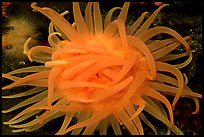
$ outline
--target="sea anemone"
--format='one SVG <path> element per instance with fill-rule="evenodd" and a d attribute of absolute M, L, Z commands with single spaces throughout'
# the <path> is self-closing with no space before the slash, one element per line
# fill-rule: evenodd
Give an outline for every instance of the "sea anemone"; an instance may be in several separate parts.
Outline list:
<path fill-rule="evenodd" d="M 183 37 L 172 29 L 161 26 L 150 28 L 149 27 L 162 8 L 168 6 L 168 4 L 162 4 L 145 22 L 144 19 L 148 12 L 144 12 L 131 26 L 126 27 L 125 24 L 130 2 L 125 2 L 122 8 L 118 7 L 112 8 L 107 14 L 103 23 L 102 17 L 100 12 L 99 3 L 95 2 L 89 2 L 85 9 L 85 17 L 82 16 L 78 2 L 73 2 L 73 10 L 74 22 L 70 23 L 62 17 L 69 12 L 66 11 L 60 14 L 53 10 L 47 7 L 38 7 L 36 3 L 30 4 L 34 11 L 39 11 L 50 19 L 48 42 L 51 46 L 36 46 L 30 49 L 27 47 L 32 37 L 27 40 L 24 45 L 24 52 L 28 57 L 30 61 L 33 61 L 44 64 L 39 66 L 34 66 L 18 69 L 2 75 L 5 78 L 15 82 L 3 87 L 3 90 L 26 85 L 35 87 L 22 93 L 2 97 L 4 98 L 14 98 L 32 95 L 33 96 L 7 110 L 3 110 L 3 113 L 8 113 L 23 107 L 28 107 L 10 120 L 3 123 L 13 128 L 13 132 L 20 132 L 24 131 L 29 132 L 37 130 L 53 119 L 64 116 L 64 120 L 61 127 L 56 135 L 66 134 L 69 133 L 73 135 L 78 134 L 93 134 L 96 129 L 102 135 L 107 133 L 107 129 L 112 127 L 115 134 L 122 134 L 120 125 L 124 125 L 130 134 L 144 134 L 144 132 L 142 124 L 146 124 L 157 134 L 155 127 L 150 122 L 145 115 L 147 112 L 165 124 L 168 129 L 169 134 L 171 130 L 176 134 L 183 134 L 174 124 L 173 110 L 180 97 L 192 98 L 195 101 L 196 107 L 194 114 L 199 112 L 199 103 L 198 98 L 202 98 L 202 95 L 193 92 L 187 87 L 183 74 L 178 70 L 189 64 L 192 59 L 192 53 L 188 44 L 189 36 Z M 166 39 L 158 40 L 152 38 L 161 33 L 167 34 L 172 37 Z M 169 62 L 184 57 L 188 57 L 182 63 L 170 65 Z M 187 52 L 177 54 L 173 52 L 179 46 L 184 47 Z M 117 18 L 112 21 L 112 15 L 115 10 L 121 10 Z M 22 78 L 14 75 L 22 73 L 32 73 Z M 171 105 L 166 96 L 175 96 Z"/>
<path fill-rule="evenodd" d="M 6 28 L 6 31 L 2 32 L 4 33 L 2 36 L 2 46 L 4 59 L 11 60 L 22 60 L 26 59 L 27 55 L 23 54 L 24 48 L 24 44 L 26 40 L 30 37 L 32 37 L 32 39 L 29 44 L 29 48 L 39 44 L 39 40 L 38 39 L 40 35 L 40 33 L 41 32 L 37 31 L 38 25 L 36 25 L 35 21 L 34 21 L 29 17 L 22 15 L 21 16 L 15 17 L 13 16 L 9 18 L 4 28 Z"/>

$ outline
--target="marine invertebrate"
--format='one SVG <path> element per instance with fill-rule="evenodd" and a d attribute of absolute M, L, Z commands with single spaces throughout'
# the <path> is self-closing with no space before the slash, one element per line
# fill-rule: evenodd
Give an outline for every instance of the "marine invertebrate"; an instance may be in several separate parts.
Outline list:
<path fill-rule="evenodd" d="M 29 44 L 29 48 L 30 48 L 40 43 L 38 39 L 40 35 L 40 33 L 41 32 L 37 31 L 38 25 L 30 18 L 26 16 L 20 15 L 22 16 L 16 17 L 11 16 L 6 24 L 5 28 L 7 28 L 7 29 L 2 36 L 2 44 L 3 54 L 7 60 L 21 60 L 26 58 L 27 57 L 24 53 L 23 55 L 24 48 L 24 44 L 26 40 L 30 37 L 32 37 L 32 39 Z"/>
<path fill-rule="evenodd" d="M 15 129 L 13 132 L 20 132 L 25 131 L 30 132 L 38 129 L 51 120 L 64 115 L 64 121 L 60 129 L 56 134 L 65 134 L 71 132 L 71 134 L 92 134 L 95 130 L 99 130 L 100 134 L 106 134 L 108 126 L 111 126 L 115 134 L 122 134 L 119 124 L 124 124 L 130 134 L 144 134 L 143 128 L 140 120 L 144 121 L 156 134 L 155 128 L 145 116 L 142 111 L 146 111 L 156 118 L 163 122 L 168 128 L 176 134 L 183 134 L 175 125 L 172 110 L 180 97 L 186 97 L 194 99 L 196 106 L 195 114 L 199 111 L 199 105 L 198 98 L 202 98 L 202 95 L 192 92 L 186 85 L 182 74 L 178 69 L 187 66 L 193 57 L 187 41 L 190 37 L 182 37 L 175 31 L 169 28 L 161 26 L 160 27 L 148 28 L 161 9 L 168 4 L 161 5 L 142 25 L 147 12 L 143 13 L 140 18 L 133 23 L 130 27 L 126 28 L 125 23 L 130 2 L 125 2 L 122 8 L 117 7 L 110 10 L 105 19 L 103 24 L 98 2 L 88 2 L 85 11 L 85 17 L 82 16 L 78 2 L 73 2 L 73 8 L 74 22 L 72 25 L 62 17 L 68 12 L 60 14 L 47 7 L 39 8 L 35 2 L 30 6 L 36 11 L 38 11 L 50 18 L 49 35 L 48 40 L 51 46 L 37 46 L 29 49 L 27 45 L 32 38 L 29 38 L 24 45 L 24 53 L 27 54 L 29 59 L 44 64 L 40 66 L 32 66 L 27 68 L 23 68 L 1 75 L 5 78 L 13 80 L 14 82 L 4 87 L 3 90 L 25 85 L 31 85 L 36 87 L 28 91 L 14 95 L 6 96 L 2 96 L 5 98 L 12 98 L 21 97 L 34 94 L 32 97 L 17 105 L 2 112 L 7 113 L 24 106 L 31 105 L 10 120 L 4 123 Z M 150 39 L 160 33 L 168 33 L 172 38 L 160 40 Z M 187 60 L 182 63 L 171 65 L 167 62 L 184 56 L 188 56 Z M 176 54 L 170 53 L 179 46 L 185 46 L 186 53 Z M 112 13 L 118 9 L 122 9 L 116 20 L 111 21 Z M 34 73 L 22 78 L 13 75 L 21 73 L 30 73 Z M 166 95 L 175 96 L 172 104 L 167 100 Z M 70 125 L 71 119 L 76 119 L 77 123 Z M 168 114 L 164 111 L 166 106 Z M 171 72 L 174 76 L 170 75 Z"/>

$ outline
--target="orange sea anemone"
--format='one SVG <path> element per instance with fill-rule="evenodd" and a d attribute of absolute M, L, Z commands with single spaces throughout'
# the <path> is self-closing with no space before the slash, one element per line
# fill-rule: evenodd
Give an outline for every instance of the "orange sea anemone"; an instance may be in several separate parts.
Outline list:
<path fill-rule="evenodd" d="M 126 27 L 125 23 L 130 2 L 125 2 L 122 8 L 118 7 L 112 8 L 107 14 L 103 23 L 98 2 L 89 2 L 85 9 L 85 17 L 82 16 L 78 2 L 73 2 L 73 10 L 74 20 L 73 25 L 62 17 L 69 12 L 67 10 L 61 14 L 47 7 L 39 8 L 35 2 L 31 6 L 34 11 L 38 11 L 51 19 L 48 40 L 51 46 L 36 46 L 30 49 L 27 46 L 32 37 L 26 41 L 24 45 L 24 52 L 31 61 L 42 63 L 44 64 L 40 66 L 33 66 L 16 70 L 2 75 L 2 76 L 15 82 L 11 84 L 3 87 L 3 90 L 26 85 L 34 86 L 34 88 L 22 93 L 2 97 L 4 98 L 14 98 L 32 95 L 34 96 L 18 104 L 7 110 L 2 113 L 8 113 L 25 106 L 29 106 L 24 110 L 10 120 L 3 123 L 13 128 L 13 132 L 20 132 L 24 131 L 29 132 L 39 129 L 49 121 L 58 117 L 64 116 L 64 120 L 60 129 L 56 134 L 59 135 L 68 133 L 73 134 L 93 134 L 96 129 L 101 134 L 107 134 L 107 128 L 111 126 L 115 134 L 122 134 L 120 125 L 124 125 L 130 134 L 144 134 L 144 132 L 141 120 L 145 123 L 157 134 L 155 127 L 150 122 L 143 113 L 145 111 L 164 123 L 168 129 L 168 134 L 170 130 L 177 134 L 184 134 L 174 125 L 173 110 L 179 98 L 182 97 L 192 98 L 195 102 L 196 106 L 194 113 L 199 112 L 199 105 L 198 98 L 202 98 L 202 95 L 192 92 L 186 85 L 182 73 L 178 70 L 189 64 L 192 59 L 192 53 L 187 42 L 190 38 L 189 36 L 183 37 L 173 30 L 169 28 L 161 26 L 152 28 L 149 27 L 161 9 L 169 5 L 166 4 L 161 5 L 145 22 L 144 19 L 148 12 L 144 12 L 130 27 Z M 165 33 L 172 37 L 167 39 L 159 40 L 152 39 L 156 34 Z M 166 62 L 180 58 L 185 56 L 189 57 L 182 63 L 172 65 Z M 176 54 L 171 52 L 179 46 L 184 46 L 187 52 Z M 118 18 L 112 21 L 112 15 L 115 10 L 121 10 Z M 21 78 L 14 75 L 21 73 L 34 73 Z M 175 96 L 172 104 L 167 100 L 166 95 Z M 73 119 L 76 123 L 70 123 Z"/>

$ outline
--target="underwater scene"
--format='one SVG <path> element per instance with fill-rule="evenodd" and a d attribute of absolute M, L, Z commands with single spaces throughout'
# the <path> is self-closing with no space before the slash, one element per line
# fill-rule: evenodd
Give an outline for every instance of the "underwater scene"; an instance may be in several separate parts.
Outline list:
<path fill-rule="evenodd" d="M 2 2 L 2 135 L 203 135 L 202 121 L 203 105 L 202 99 L 203 87 L 202 34 L 202 2 L 111 2 L 106 1 L 102 2 Z"/>

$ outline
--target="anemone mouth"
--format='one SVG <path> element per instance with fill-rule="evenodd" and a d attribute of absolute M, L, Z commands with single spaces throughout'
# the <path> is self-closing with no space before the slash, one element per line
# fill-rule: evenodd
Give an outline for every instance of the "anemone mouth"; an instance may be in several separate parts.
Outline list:
<path fill-rule="evenodd" d="M 177 102 L 180 97 L 186 97 L 194 99 L 196 106 L 195 114 L 199 109 L 199 103 L 197 98 L 202 98 L 202 95 L 192 92 L 185 84 L 182 73 L 178 69 L 186 66 L 192 60 L 192 55 L 187 41 L 190 37 L 183 37 L 173 30 L 166 27 L 162 27 L 148 28 L 161 9 L 168 4 L 161 5 L 142 25 L 146 12 L 127 29 L 125 25 L 126 18 L 130 2 L 125 2 L 122 8 L 117 7 L 110 10 L 106 17 L 103 25 L 98 2 L 89 2 L 85 9 L 85 17 L 82 16 L 79 3 L 74 1 L 73 6 L 74 21 L 73 25 L 63 18 L 67 11 L 60 14 L 51 9 L 46 7 L 42 8 L 37 6 L 37 3 L 32 3 L 31 7 L 34 11 L 38 11 L 50 18 L 49 32 L 48 41 L 51 46 L 38 46 L 28 49 L 30 38 L 24 43 L 24 52 L 30 60 L 45 64 L 41 66 L 33 66 L 15 70 L 1 76 L 15 82 L 2 88 L 4 90 L 19 86 L 30 85 L 36 87 L 28 91 L 16 95 L 4 96 L 4 98 L 14 98 L 32 95 L 32 97 L 18 104 L 7 110 L 2 113 L 8 113 L 25 106 L 31 105 L 10 120 L 4 123 L 15 129 L 14 132 L 20 132 L 25 131 L 30 132 L 38 129 L 49 121 L 58 117 L 64 116 L 64 120 L 61 127 L 57 133 L 57 135 L 69 133 L 74 134 L 92 134 L 97 128 L 101 134 L 106 134 L 109 126 L 113 128 L 115 134 L 122 134 L 120 124 L 125 126 L 128 131 L 132 134 L 144 134 L 141 119 L 145 123 L 157 134 L 156 129 L 144 115 L 143 111 L 146 111 L 166 125 L 168 129 L 177 134 L 183 134 L 174 124 L 173 112 L 172 107 L 174 108 Z M 190 56 L 187 60 L 181 64 L 171 65 L 165 62 L 176 59 L 185 56 Z M 174 37 L 164 40 L 149 40 L 156 35 L 161 33 L 166 33 Z M 181 45 L 185 47 L 187 53 L 181 54 L 170 54 L 171 51 Z M 117 19 L 111 22 L 112 14 L 116 9 L 122 9 Z M 33 73 L 22 78 L 15 76 L 16 73 Z M 167 100 L 166 95 L 170 95 L 175 96 L 172 104 Z M 31 120 L 22 124 L 27 119 L 38 114 L 40 111 L 42 114 Z M 76 118 L 77 123 L 70 126 L 71 121 Z M 168 74 L 172 73 L 174 77 Z M 165 110 L 166 106 L 168 115 Z M 167 74 L 162 72 L 169 72 Z"/>

